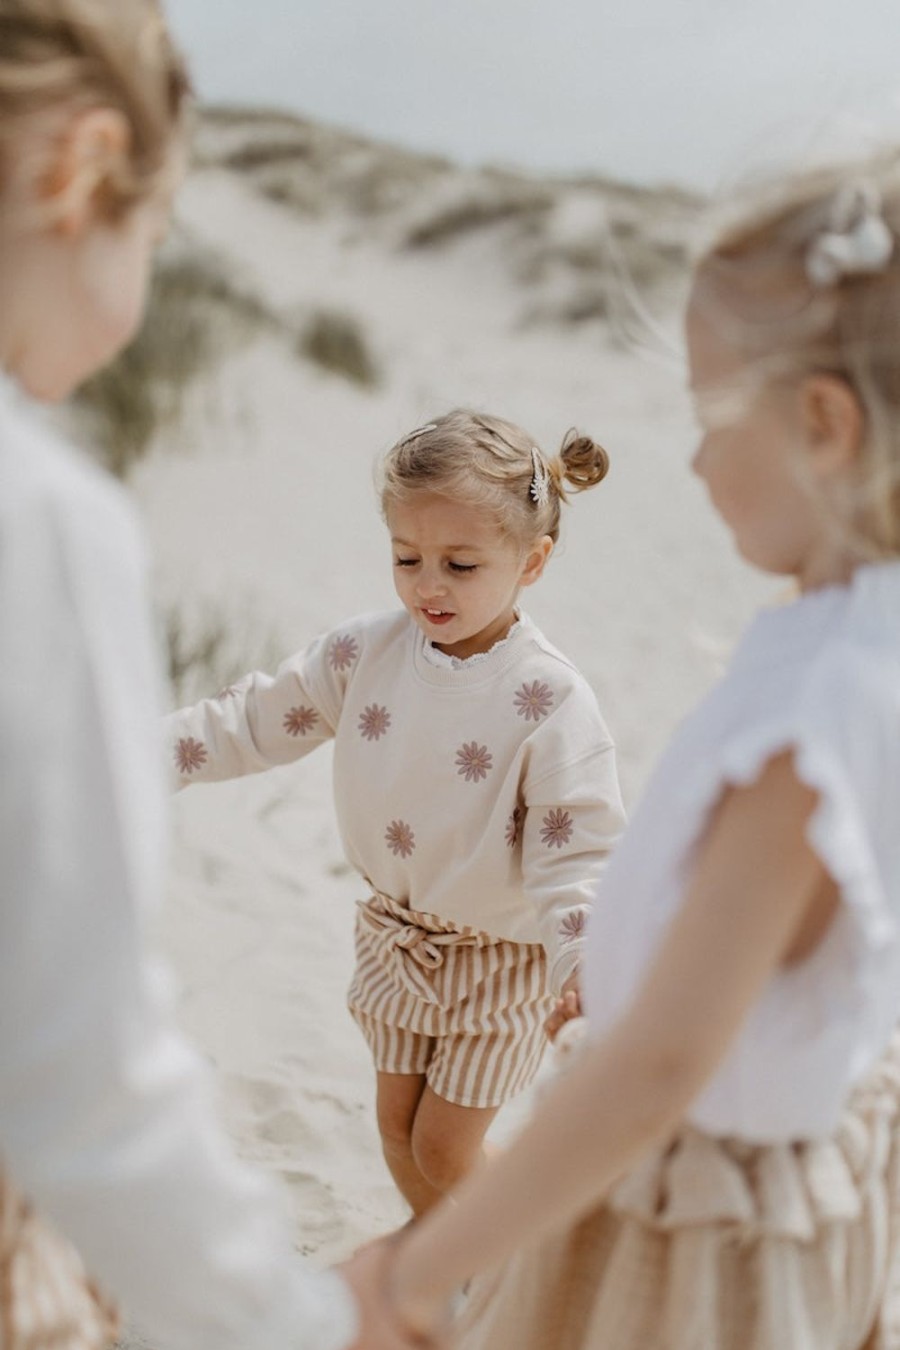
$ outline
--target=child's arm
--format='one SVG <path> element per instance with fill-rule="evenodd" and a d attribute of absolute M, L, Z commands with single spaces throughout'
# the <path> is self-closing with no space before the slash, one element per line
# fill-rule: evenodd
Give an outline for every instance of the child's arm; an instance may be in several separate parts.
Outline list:
<path fill-rule="evenodd" d="M 646 1149 L 672 1131 L 719 1064 L 764 985 L 812 929 L 823 935 L 836 906 L 836 888 L 806 839 L 806 829 L 818 797 L 796 777 L 790 752 L 771 760 L 755 784 L 726 792 L 698 849 L 694 874 L 685 898 L 629 1011 L 607 1037 L 588 1047 L 580 1061 L 539 1105 L 534 1118 L 516 1143 L 454 1193 L 454 1205 L 443 1205 L 400 1241 L 392 1280 L 393 1295 L 410 1325 L 431 1326 L 448 1294 L 471 1276 L 506 1259 L 516 1247 L 578 1218 L 596 1204 L 613 1180 L 631 1166 Z"/>
<path fill-rule="evenodd" d="M 526 780 L 524 815 L 522 823 L 522 863 L 524 892 L 535 907 L 548 960 L 550 989 L 560 997 L 574 991 L 589 912 L 610 853 L 621 834 L 625 820 L 618 780 L 613 746 L 607 742 L 598 745 L 572 763 Z"/>
<path fill-rule="evenodd" d="M 177 789 L 195 782 L 211 782 L 254 773 L 301 758 L 335 734 L 348 676 L 352 666 L 341 658 L 358 652 L 358 642 L 345 633 L 318 638 L 307 650 L 284 661 L 273 676 L 253 672 L 215 696 L 171 714 L 165 719 L 164 732 Z M 335 657 L 335 642 L 345 642 Z"/>

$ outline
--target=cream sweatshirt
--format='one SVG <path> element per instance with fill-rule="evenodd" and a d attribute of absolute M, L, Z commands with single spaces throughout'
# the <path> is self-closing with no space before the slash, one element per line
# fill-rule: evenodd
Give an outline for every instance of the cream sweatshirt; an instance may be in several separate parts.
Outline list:
<path fill-rule="evenodd" d="M 273 677 L 255 672 L 212 698 L 170 716 L 167 731 L 178 785 L 225 779 L 294 761 L 333 737 L 335 807 L 347 857 L 369 888 L 411 908 L 501 939 L 545 945 L 551 988 L 556 992 L 577 966 L 592 897 L 625 821 L 612 741 L 588 683 L 525 616 L 492 651 L 463 663 L 435 663 L 422 634 L 404 611 L 353 618 L 284 662 Z"/>

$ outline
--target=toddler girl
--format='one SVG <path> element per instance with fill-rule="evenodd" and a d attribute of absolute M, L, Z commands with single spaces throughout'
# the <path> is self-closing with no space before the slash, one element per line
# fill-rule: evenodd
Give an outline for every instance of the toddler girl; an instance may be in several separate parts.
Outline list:
<path fill-rule="evenodd" d="M 693 464 L 743 555 L 758 567 L 796 580 L 799 598 L 759 616 L 738 648 L 726 677 L 677 734 L 603 880 L 589 938 L 585 972 L 589 1039 L 517 1143 L 398 1242 L 382 1295 L 410 1330 L 432 1325 L 443 1297 L 466 1278 L 513 1256 L 498 1276 L 476 1283 L 466 1321 L 465 1350 L 510 1346 L 523 1350 L 870 1350 L 900 1345 L 895 1265 L 900 1237 L 900 1053 L 892 1039 L 900 1008 L 900 185 L 896 158 L 790 180 L 738 215 L 697 265 L 687 316 L 691 380 L 702 435 Z"/>
<path fill-rule="evenodd" d="M 521 429 L 500 419 L 458 410 L 413 432 L 393 448 L 383 462 L 382 506 L 391 537 L 395 585 L 404 610 L 349 620 L 282 665 L 274 677 L 251 675 L 213 699 L 173 715 L 167 727 L 180 782 L 212 781 L 287 763 L 333 737 L 336 806 L 346 854 L 367 887 L 356 920 L 357 963 L 348 1003 L 370 1047 L 377 1072 L 377 1115 L 387 1164 L 414 1213 L 421 1214 L 471 1167 L 498 1107 L 530 1082 L 540 1059 L 552 993 L 572 1002 L 589 901 L 623 821 L 612 743 L 588 684 L 518 608 L 520 590 L 538 580 L 558 536 L 564 481 L 581 491 L 603 479 L 607 454 L 587 438 L 569 434 L 558 456 L 548 460 Z"/>

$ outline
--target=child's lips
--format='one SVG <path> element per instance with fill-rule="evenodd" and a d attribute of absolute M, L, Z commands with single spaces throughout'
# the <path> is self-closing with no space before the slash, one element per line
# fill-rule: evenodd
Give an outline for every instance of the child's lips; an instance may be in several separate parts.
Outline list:
<path fill-rule="evenodd" d="M 455 617 L 453 613 L 447 611 L 422 607 L 421 612 L 430 624 L 442 625 L 448 622 Z"/>

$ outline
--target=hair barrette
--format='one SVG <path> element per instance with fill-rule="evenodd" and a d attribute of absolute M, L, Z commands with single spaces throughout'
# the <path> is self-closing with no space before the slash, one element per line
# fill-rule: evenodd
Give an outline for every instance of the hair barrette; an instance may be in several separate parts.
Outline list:
<path fill-rule="evenodd" d="M 548 470 L 537 447 L 532 447 L 531 453 L 533 468 L 533 473 L 529 490 L 530 497 L 538 507 L 544 508 L 549 501 L 550 479 Z"/>
<path fill-rule="evenodd" d="M 431 422 L 414 430 L 402 439 L 401 444 L 407 444 L 427 433 L 437 429 L 437 422 Z"/>
<path fill-rule="evenodd" d="M 881 212 L 881 197 L 874 184 L 862 183 L 844 188 L 837 195 L 833 204 L 829 226 L 814 238 L 807 251 L 805 261 L 806 273 L 813 286 L 824 289 L 833 286 L 846 277 L 876 274 L 884 270 L 894 253 L 895 239 Z"/>

